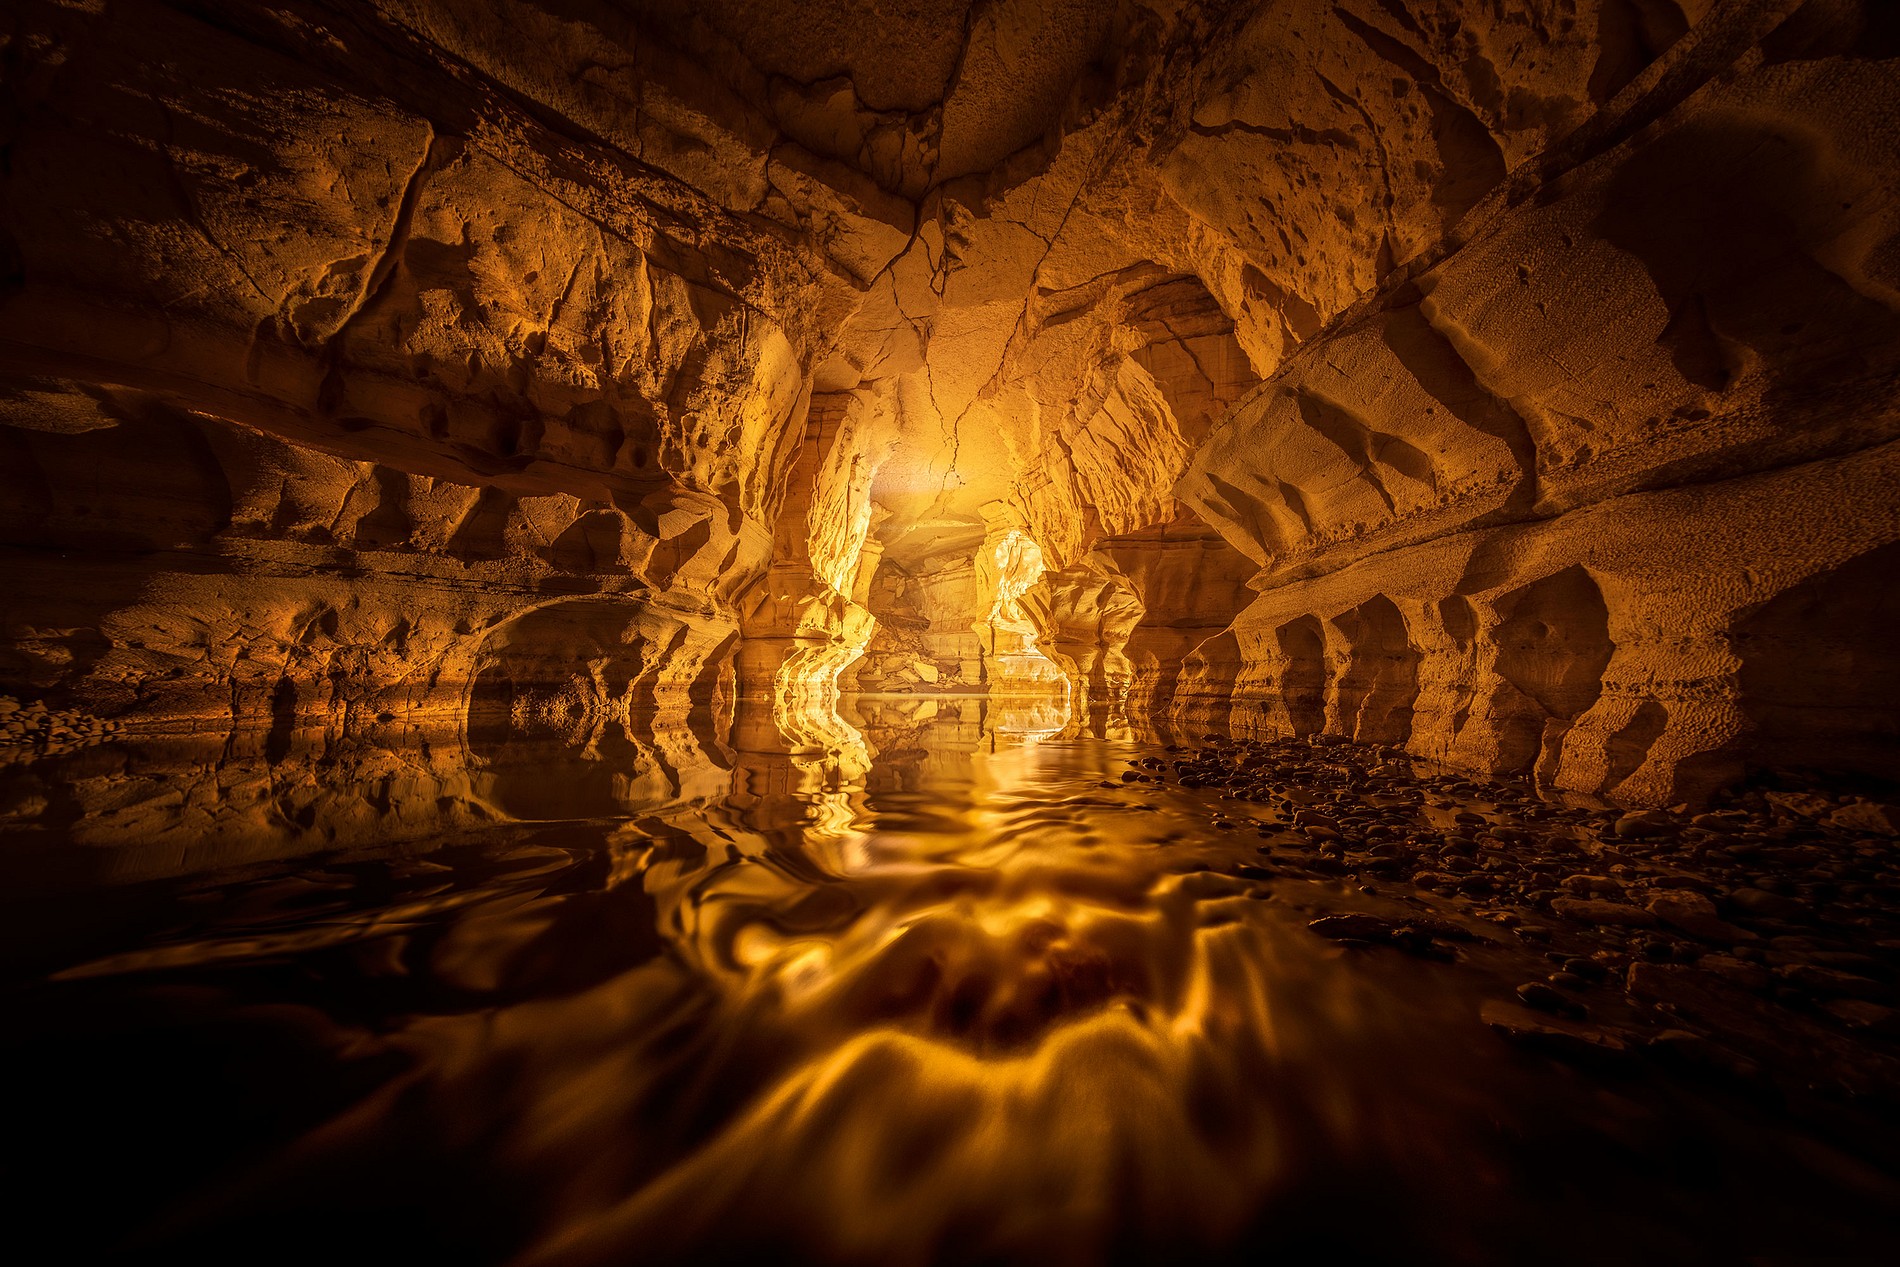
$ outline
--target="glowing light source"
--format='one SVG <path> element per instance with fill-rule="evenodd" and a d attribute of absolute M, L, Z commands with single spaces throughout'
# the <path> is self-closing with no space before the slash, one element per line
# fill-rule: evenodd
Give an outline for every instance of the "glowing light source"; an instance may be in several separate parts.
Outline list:
<path fill-rule="evenodd" d="M 1041 629 L 1023 601 L 1048 570 L 1039 543 L 1019 527 L 993 531 L 978 558 L 980 580 L 994 592 L 988 619 L 977 626 L 988 647 L 988 678 L 991 697 L 999 709 L 995 731 L 1033 740 L 1052 736 L 1066 727 L 1071 719 L 1073 685 L 1069 674 L 1040 648 Z"/>

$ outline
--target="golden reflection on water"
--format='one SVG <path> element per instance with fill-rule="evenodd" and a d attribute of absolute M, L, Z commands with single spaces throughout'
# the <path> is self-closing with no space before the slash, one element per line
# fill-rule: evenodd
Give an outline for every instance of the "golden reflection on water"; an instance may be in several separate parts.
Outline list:
<path fill-rule="evenodd" d="M 778 1035 L 772 1071 L 722 1126 L 649 1183 L 569 1223 L 537 1249 L 536 1260 L 607 1262 L 633 1251 L 686 1254 L 695 1246 L 748 1244 L 746 1229 L 772 1225 L 821 1258 L 879 1262 L 932 1261 L 958 1236 L 957 1258 L 1008 1252 L 1044 1261 L 1097 1262 L 1116 1238 L 1215 1246 L 1231 1240 L 1314 1142 L 1353 1140 L 1415 1154 L 1443 1132 L 1412 1130 L 1395 1082 L 1371 1091 L 1336 1073 L 1359 1043 L 1404 1040 L 1394 1012 L 1264 911 L 1252 886 L 1213 871 L 1206 852 L 1173 837 L 1161 821 L 1075 789 L 1052 800 L 1037 750 L 995 743 L 1003 735 L 1060 731 L 1063 724 L 1021 726 L 1064 713 L 1067 694 L 1003 708 L 980 729 L 963 793 L 909 805 L 900 789 L 854 792 L 856 834 L 834 832 L 828 794 L 816 797 L 799 868 L 762 855 L 741 866 L 643 870 L 679 959 L 714 989 L 725 1023 Z M 943 701 L 915 708 L 941 726 Z"/>
<path fill-rule="evenodd" d="M 873 759 L 862 733 L 839 715 L 837 675 L 861 654 L 861 647 L 829 646 L 816 651 L 801 651 L 788 658 L 775 683 L 773 716 L 796 774 L 796 794 L 807 799 L 813 812 L 807 829 L 814 840 L 837 841 L 850 835 L 852 814 L 844 789 L 862 780 Z"/>
<path fill-rule="evenodd" d="M 1342 1143 L 1428 1162 L 1448 1133 L 1411 1119 L 1403 1074 L 1370 1085 L 1358 1077 L 1353 1053 L 1407 1040 L 1403 1015 L 1263 906 L 1258 887 L 1220 873 L 1217 850 L 1181 837 L 1179 825 L 1093 793 L 1059 760 L 1057 789 L 1034 739 L 1060 734 L 1070 722 L 1066 684 L 1039 697 L 861 701 L 863 730 L 837 714 L 837 696 L 816 692 L 777 704 L 806 812 L 796 832 L 754 836 L 719 815 L 679 824 L 693 840 L 643 844 L 623 872 L 652 896 L 670 955 L 583 998 L 546 1006 L 516 1037 L 471 1058 L 468 1035 L 427 1032 L 419 1067 L 448 1070 L 476 1061 L 551 1067 L 523 1088 L 524 1158 L 587 1140 L 584 1155 L 667 1156 L 668 1162 L 566 1214 L 528 1257 L 552 1263 L 669 1259 L 775 1243 L 821 1261 L 918 1262 L 1003 1255 L 1053 1262 L 1098 1262 L 1116 1243 L 1221 1246 L 1239 1235 L 1270 1193 L 1293 1186 Z M 682 1114 L 707 1101 L 727 1106 L 701 1138 L 644 1140 L 600 1125 Z M 699 1044 L 690 1057 L 636 1054 L 648 1037 L 688 1031 Z"/>
<path fill-rule="evenodd" d="M 258 1212 L 308 1211 L 311 1237 L 365 1235 L 347 1216 L 373 1193 L 394 1193 L 445 1241 L 509 1212 L 466 1258 L 543 1263 L 1158 1261 L 1279 1253 L 1290 1261 L 1522 1262 L 1536 1242 L 1548 1193 L 1523 1191 L 1497 1125 L 1535 1110 L 1568 1121 L 1607 1110 L 1595 1091 L 1527 1079 L 1477 1022 L 1478 987 L 1443 964 L 1354 956 L 1305 932 L 1321 888 L 1246 878 L 1252 842 L 1206 829 L 1205 810 L 1115 783 L 1125 749 L 1084 737 L 1066 689 L 1036 698 L 845 698 L 819 690 L 741 709 L 730 736 L 730 792 L 589 820 L 587 844 L 551 835 L 379 864 L 380 902 L 322 899 L 342 870 L 273 875 L 214 893 L 237 908 L 221 929 L 82 963 L 60 976 L 68 988 L 184 993 L 220 1021 L 295 1028 L 353 1091 L 243 1168 L 215 1167 L 146 1226 L 147 1244 L 202 1250 Z M 417 1182 L 418 1168 L 462 1176 L 482 1207 Z M 254 1077 L 280 1095 L 290 1084 L 261 1056 Z"/>

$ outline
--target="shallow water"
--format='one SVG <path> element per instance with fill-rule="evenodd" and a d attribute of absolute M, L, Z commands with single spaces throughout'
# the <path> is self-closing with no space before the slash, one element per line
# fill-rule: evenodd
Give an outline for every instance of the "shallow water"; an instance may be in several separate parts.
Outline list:
<path fill-rule="evenodd" d="M 1241 1260 L 1507 1263 L 1885 1261 L 1899 1222 L 1878 1149 L 1650 1065 L 1578 1068 L 1507 1047 L 1480 1019 L 1480 1006 L 1508 989 L 1520 950 L 1483 941 L 1447 962 L 1339 947 L 1305 928 L 1328 910 L 1382 910 L 1396 895 L 1250 874 L 1258 840 L 1210 825 L 1211 796 L 1120 784 L 1121 770 L 1172 736 L 1120 722 L 1075 724 L 1046 702 L 848 700 L 838 716 L 701 719 L 672 729 L 243 752 L 224 739 L 123 742 L 0 776 L 7 805 L 8 1069 L 19 1103 L 5 1148 L 19 1236 L 65 1246 L 61 1259 L 185 1252 L 212 1261 L 840 1262 Z"/>

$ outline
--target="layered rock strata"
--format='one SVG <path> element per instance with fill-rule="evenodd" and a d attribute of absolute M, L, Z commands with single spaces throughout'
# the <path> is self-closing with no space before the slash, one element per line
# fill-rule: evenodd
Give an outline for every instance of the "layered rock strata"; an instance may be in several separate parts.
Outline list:
<path fill-rule="evenodd" d="M 1700 797 L 1750 764 L 1803 763 L 1891 775 L 1897 750 L 1891 657 L 1882 650 L 1883 587 L 1861 585 L 1892 566 L 1895 388 L 1900 382 L 1900 216 L 1888 127 L 1900 98 L 1879 19 L 1811 4 L 1791 15 L 1722 5 L 1649 75 L 1643 96 L 1619 101 L 1592 146 L 1561 148 L 1504 184 L 1465 220 L 1441 260 L 1403 273 L 1296 353 L 1224 419 L 1183 478 L 1183 496 L 1260 566 L 1261 598 L 1193 663 L 1191 695 L 1218 708 L 1236 694 L 1270 731 L 1351 735 L 1486 770 L 1536 773 L 1547 784 L 1658 805 Z"/>
<path fill-rule="evenodd" d="M 929 8 L 519 0 L 295 0 L 267 9 L 209 0 L 99 8 L 37 0 L 8 11 L 0 192 L 0 566 L 9 592 L 0 691 L 54 713 L 128 725 L 357 730 L 416 712 L 474 728 L 634 726 L 642 714 L 768 700 L 813 753 L 850 747 L 826 702 L 837 689 L 992 691 L 1064 675 L 1093 707 L 1169 708 L 1275 732 L 1332 732 L 1634 802 L 1690 800 L 1756 764 L 1900 771 L 1882 586 L 1896 536 L 1888 503 L 1900 318 L 1893 14 L 1870 0 L 1621 0 L 1457 6 L 1402 0 L 1090 5 L 1033 0 Z"/>
<path fill-rule="evenodd" d="M 1220 636 L 1252 596 L 1246 585 L 1256 570 L 1249 561 L 1184 509 L 1173 519 L 1138 532 L 1101 539 L 1086 558 L 1048 580 L 1051 631 L 1047 641 L 1086 685 L 1091 704 L 1142 713 L 1166 708 L 1173 699 L 1184 659 L 1207 640 Z"/>

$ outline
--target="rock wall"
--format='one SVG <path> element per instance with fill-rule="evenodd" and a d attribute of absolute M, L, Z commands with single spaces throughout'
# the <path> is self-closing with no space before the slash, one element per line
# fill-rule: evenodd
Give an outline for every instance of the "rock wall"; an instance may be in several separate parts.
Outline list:
<path fill-rule="evenodd" d="M 1629 495 L 1549 520 L 1462 533 L 1372 556 L 1333 572 L 1275 587 L 1256 599 L 1224 637 L 1205 644 L 1188 661 L 1182 695 L 1275 733 L 1333 732 L 1396 745 L 1457 765 L 1536 773 L 1555 786 L 1654 804 L 1696 799 L 1752 762 L 1890 773 L 1893 739 L 1892 657 L 1882 633 L 1887 586 L 1854 584 L 1891 564 L 1899 521 L 1891 495 L 1900 449 L 1889 444 L 1846 459 L 1685 488 Z M 1811 522 L 1817 503 L 1839 507 L 1843 530 L 1819 535 Z"/>
<path fill-rule="evenodd" d="M 109 7 L 24 0 L 0 16 L 0 480 L 0 580 L 8 589 L 0 694 L 88 722 L 348 731 L 412 712 L 581 738 L 655 710 L 766 700 L 812 752 L 850 746 L 821 704 L 841 686 L 977 690 L 1062 672 L 1090 704 L 1359 735 L 1452 761 L 1645 802 L 1688 798 L 1758 762 L 1898 771 L 1879 575 L 1894 541 L 1880 495 L 1900 353 L 1895 16 L 1875 0 L 1505 0 L 1481 6 L 1406 0 L 752 4 L 570 0 L 139 0 Z"/>
<path fill-rule="evenodd" d="M 1169 707 L 1185 656 L 1209 639 L 1221 636 L 1252 596 L 1246 585 L 1256 571 L 1251 562 L 1182 508 L 1173 519 L 1142 531 L 1102 539 L 1083 561 L 1044 580 L 1051 649 L 1072 665 L 1092 707 L 1144 713 Z"/>
<path fill-rule="evenodd" d="M 847 685 L 863 691 L 981 690 L 986 684 L 984 648 L 975 626 L 989 614 L 973 559 L 953 558 L 932 569 L 927 562 L 912 571 L 890 561 L 880 565 L 871 582 L 866 604 L 879 625 L 861 660 L 851 668 Z"/>
<path fill-rule="evenodd" d="M 10 8 L 0 330 L 0 443 L 6 447 L 4 688 L 149 722 L 287 726 L 323 715 L 345 729 L 381 713 L 458 710 L 496 697 L 498 672 L 619 712 L 669 690 L 708 692 L 737 630 L 736 596 L 766 568 L 785 477 L 804 424 L 816 325 L 853 293 L 821 248 L 650 168 L 628 138 L 581 128 L 435 27 L 444 14 L 394 6 L 138 5 L 112 10 L 37 3 Z M 554 79 L 586 49 L 555 43 Z M 650 111 L 647 150 L 666 132 Z"/>
<path fill-rule="evenodd" d="M 1891 465 L 1900 370 L 1900 220 L 1892 130 L 1900 103 L 1888 21 L 1844 5 L 1804 5 L 1790 16 L 1762 6 L 1724 6 L 1659 66 L 1655 84 L 1592 147 L 1552 154 L 1478 206 L 1440 259 L 1393 281 L 1300 349 L 1222 421 L 1182 480 L 1183 497 L 1261 567 L 1262 596 L 1193 662 L 1191 696 L 1219 710 L 1233 691 L 1246 717 L 1276 731 L 1332 730 L 1493 771 L 1533 771 L 1553 785 L 1651 804 L 1693 799 L 1752 764 L 1814 764 L 1892 776 L 1899 750 L 1888 655 L 1876 651 L 1885 587 L 1847 597 L 1851 579 L 1880 571 L 1895 547 Z"/>
<path fill-rule="evenodd" d="M 37 380 L 20 383 L 0 405 L 4 518 L 0 520 L 0 552 L 9 591 L 0 659 L 6 689 L 146 725 L 329 725 L 343 731 L 401 716 L 459 717 L 512 681 L 523 690 L 562 691 L 582 683 L 589 711 L 625 712 L 664 693 L 714 692 L 735 629 L 724 611 L 762 553 L 713 498 L 668 493 L 664 513 L 637 502 L 624 508 L 560 493 L 534 497 L 406 473 L 369 461 L 344 459 L 175 406 L 151 394 Z"/>

